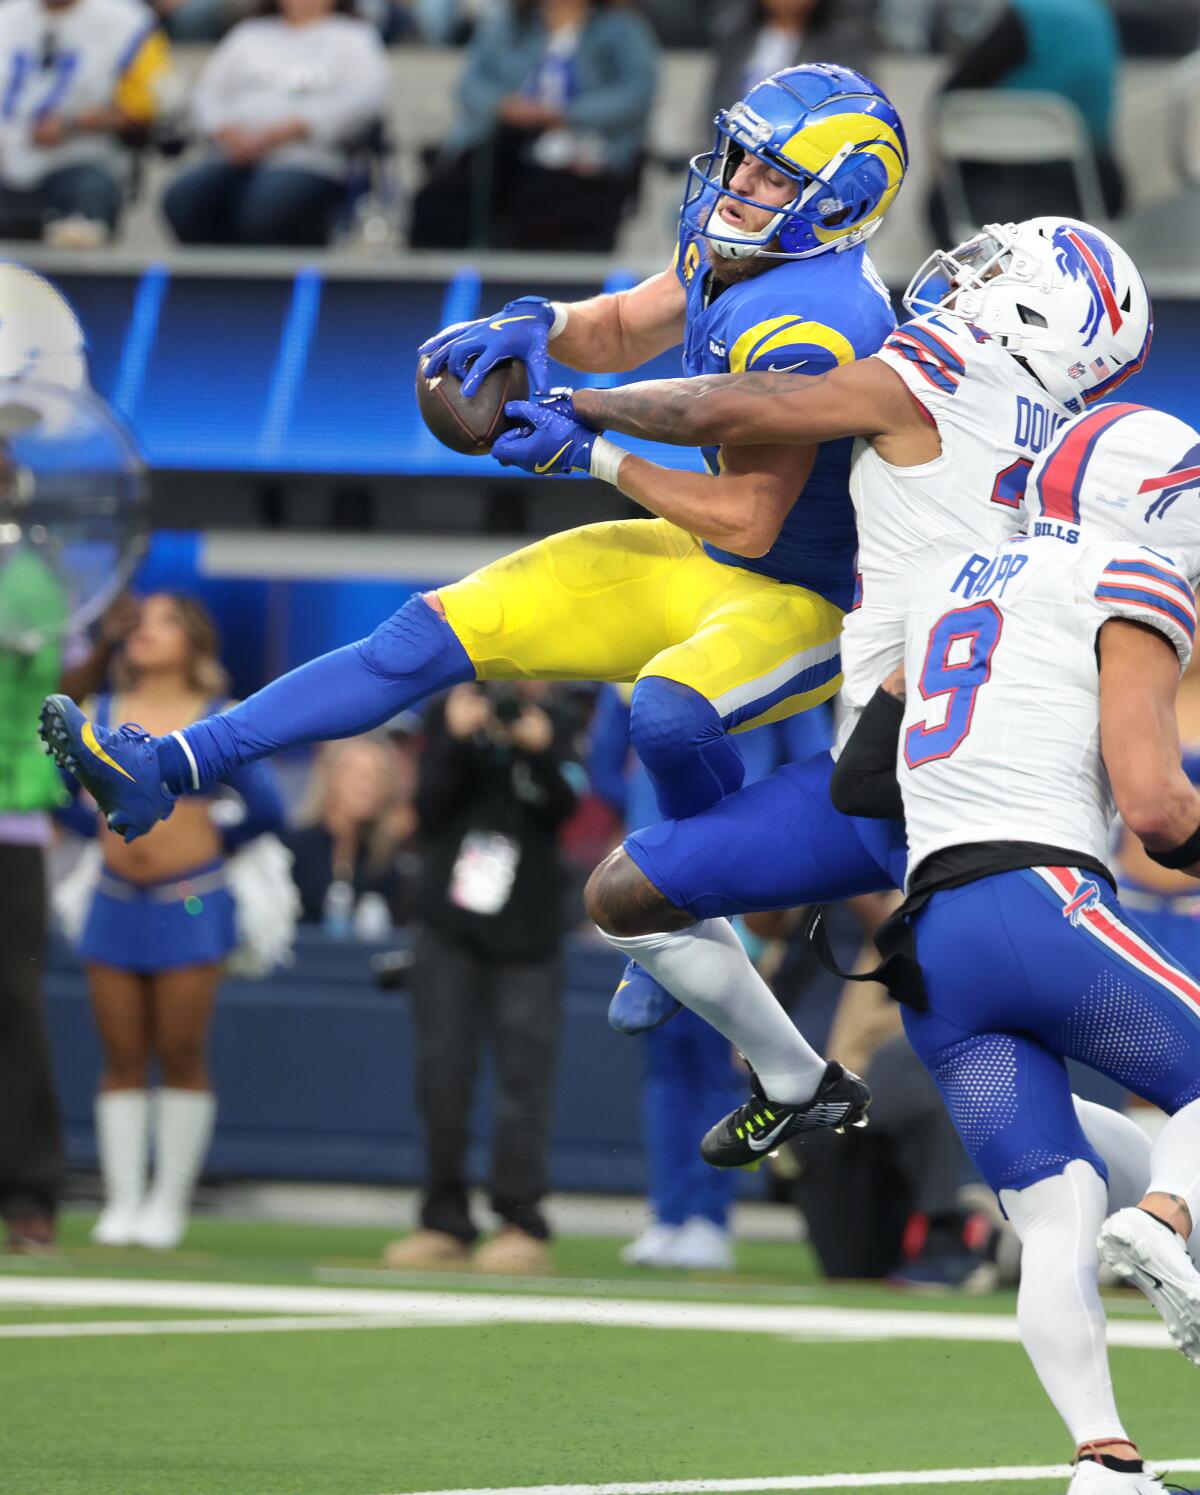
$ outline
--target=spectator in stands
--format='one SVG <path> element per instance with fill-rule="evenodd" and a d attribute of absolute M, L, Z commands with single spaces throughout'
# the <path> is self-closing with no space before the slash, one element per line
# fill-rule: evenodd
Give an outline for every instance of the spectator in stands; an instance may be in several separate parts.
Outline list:
<path fill-rule="evenodd" d="M 556 834 L 577 803 L 565 774 L 555 695 L 539 683 L 460 686 L 431 708 L 416 800 L 425 856 L 418 896 L 420 925 L 410 983 L 416 1034 L 418 1099 L 425 1131 L 426 1175 L 420 1230 L 390 1245 L 384 1258 L 396 1268 L 464 1263 L 479 1233 L 469 1212 L 466 1159 L 480 1043 L 486 1031 L 492 1043 L 496 1081 L 491 1202 L 503 1228 L 474 1255 L 478 1270 L 533 1273 L 547 1267 L 549 1228 L 539 1206 L 547 1186 L 551 1109 L 562 1005 L 562 872 Z"/>
<path fill-rule="evenodd" d="M 383 739 L 364 737 L 324 745 L 317 759 L 298 827 L 283 838 L 293 854 L 293 876 L 301 897 L 304 922 L 326 924 L 334 934 L 346 935 L 354 930 L 356 916 L 369 927 L 367 932 L 385 934 L 397 912 L 400 890 L 396 861 L 400 844 L 411 824 L 412 810 L 402 798 L 400 780 L 401 761 L 396 749 Z M 386 927 L 379 909 L 386 911 Z"/>
<path fill-rule="evenodd" d="M 943 86 L 946 91 L 996 88 L 1015 92 L 1042 91 L 1060 94 L 1080 111 L 1090 135 L 1106 209 L 1113 217 L 1121 211 L 1125 196 L 1122 172 L 1114 154 L 1111 135 L 1115 88 L 1120 58 L 1118 34 L 1108 0 L 1008 0 L 963 54 Z M 998 165 L 964 162 L 962 183 L 974 221 L 1001 222 L 1043 214 L 1082 214 L 1074 176 L 1067 163 Z M 942 192 L 935 185 L 930 204 L 930 222 L 939 244 L 950 244 L 954 238 Z"/>
<path fill-rule="evenodd" d="M 413 246 L 450 248 L 491 243 L 494 247 L 607 251 L 613 247 L 624 207 L 636 187 L 641 154 L 656 85 L 659 50 L 646 20 L 619 0 L 514 0 L 474 32 L 457 89 L 458 121 L 438 151 L 429 177 L 415 198 L 411 229 Z"/>
<path fill-rule="evenodd" d="M 183 1236 L 193 1189 L 211 1140 L 216 1108 L 204 1055 L 224 960 L 237 944 L 234 902 L 226 882 L 224 855 L 282 824 L 283 805 L 270 767 L 263 762 L 238 771 L 229 781 L 245 803 L 245 818 L 223 833 L 213 819 L 210 798 L 182 800 L 173 815 L 135 845 L 128 845 L 92 813 L 89 828 L 99 834 L 102 861 L 79 940 L 103 1054 L 96 1126 L 106 1203 L 92 1235 L 97 1244 L 173 1248 Z M 90 712 L 101 723 L 134 717 L 161 734 L 220 708 L 226 697 L 215 626 L 201 604 L 186 596 L 162 593 L 146 597 L 113 674 L 120 695 L 95 697 Z M 161 1081 L 153 1118 L 147 1085 L 151 1063 L 156 1063 Z M 155 1156 L 154 1182 L 147 1190 L 147 1155 L 152 1130 Z"/>
<path fill-rule="evenodd" d="M 240 23 L 215 50 L 202 74 L 193 99 L 193 116 L 210 158 L 175 181 L 164 196 L 164 212 L 175 234 L 183 243 L 314 246 L 328 244 L 346 200 L 348 152 L 380 120 L 385 107 L 389 76 L 387 57 L 375 28 L 347 13 L 348 0 L 272 0 L 268 14 Z"/>
<path fill-rule="evenodd" d="M 93 247 L 106 241 L 116 229 L 131 171 L 131 146 L 147 135 L 159 112 L 170 75 L 169 47 L 152 11 L 140 0 L 2 0 L 0 7 L 0 72 L 4 79 L 4 104 L 0 116 L 0 238 L 42 238 L 59 247 Z"/>
<path fill-rule="evenodd" d="M 712 25 L 714 69 L 707 110 L 706 129 L 719 110 L 744 97 L 753 85 L 780 69 L 811 62 L 828 62 L 868 72 L 874 36 L 874 0 L 727 0 L 716 12 Z"/>

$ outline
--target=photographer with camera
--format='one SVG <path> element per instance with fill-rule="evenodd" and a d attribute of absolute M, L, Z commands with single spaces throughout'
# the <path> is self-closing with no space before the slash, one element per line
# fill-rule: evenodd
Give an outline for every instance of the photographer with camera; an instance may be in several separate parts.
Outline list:
<path fill-rule="evenodd" d="M 466 1263 L 478 1234 L 469 1212 L 466 1159 L 479 1049 L 485 1031 L 492 1045 L 496 1085 L 491 1200 L 502 1229 L 475 1253 L 475 1266 L 482 1271 L 531 1273 L 548 1266 L 548 1227 L 538 1205 L 546 1189 L 551 1106 L 562 1002 L 561 959 L 563 873 L 557 842 L 558 829 L 574 810 L 577 798 L 563 771 L 566 754 L 554 691 L 539 683 L 460 684 L 430 710 L 415 800 L 424 856 L 416 900 L 419 922 L 411 984 L 416 1042 L 418 1099 L 425 1127 L 426 1175 L 420 1230 L 388 1247 L 384 1257 L 391 1266 L 411 1268 Z"/>

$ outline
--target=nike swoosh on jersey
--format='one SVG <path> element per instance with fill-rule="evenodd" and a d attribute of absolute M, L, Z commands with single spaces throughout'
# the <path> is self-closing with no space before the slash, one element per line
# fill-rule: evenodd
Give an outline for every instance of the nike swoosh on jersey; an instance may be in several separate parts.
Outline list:
<path fill-rule="evenodd" d="M 84 722 L 81 732 L 82 741 L 91 753 L 107 765 L 132 782 L 135 782 L 132 775 L 118 764 L 97 741 L 92 722 Z"/>
<path fill-rule="evenodd" d="M 530 314 L 524 314 L 505 318 L 499 319 L 490 323 L 489 326 L 492 330 L 499 330 L 505 325 L 525 320 L 531 320 L 536 319 Z"/>
<path fill-rule="evenodd" d="M 534 471 L 538 474 L 544 474 L 548 472 L 570 446 L 571 442 L 568 440 L 548 461 L 543 464 L 535 464 Z"/>
<path fill-rule="evenodd" d="M 805 359 L 787 366 L 777 366 L 773 364 L 769 365 L 766 371 L 771 372 L 790 372 L 804 366 L 809 360 Z"/>

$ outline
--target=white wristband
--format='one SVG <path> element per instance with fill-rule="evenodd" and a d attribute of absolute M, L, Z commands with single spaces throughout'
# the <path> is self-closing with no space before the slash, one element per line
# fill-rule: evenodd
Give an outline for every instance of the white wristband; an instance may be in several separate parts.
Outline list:
<path fill-rule="evenodd" d="M 171 734 L 180 745 L 190 766 L 193 790 L 198 791 L 200 787 L 200 779 L 197 761 L 191 748 L 186 738 L 181 731 L 176 731 Z"/>
<path fill-rule="evenodd" d="M 548 330 L 548 341 L 552 340 L 561 335 L 567 324 L 569 313 L 566 305 L 558 302 L 550 302 L 549 304 L 554 314 L 554 318 Z"/>
<path fill-rule="evenodd" d="M 619 469 L 623 460 L 629 453 L 624 448 L 602 436 L 598 436 L 592 447 L 590 461 L 590 473 L 594 477 L 615 486 L 617 485 Z"/>

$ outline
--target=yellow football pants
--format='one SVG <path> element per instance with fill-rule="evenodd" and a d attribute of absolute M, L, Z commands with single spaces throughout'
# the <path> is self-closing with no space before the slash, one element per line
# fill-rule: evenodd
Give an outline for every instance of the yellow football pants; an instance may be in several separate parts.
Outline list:
<path fill-rule="evenodd" d="M 780 719 L 829 699 L 840 687 L 841 610 L 812 591 L 711 560 L 694 537 L 663 519 L 638 519 L 583 526 L 536 542 L 439 591 L 446 617 L 482 679 L 529 679 L 631 682 L 648 675 L 688 685 L 709 700 L 732 732 Z"/>

